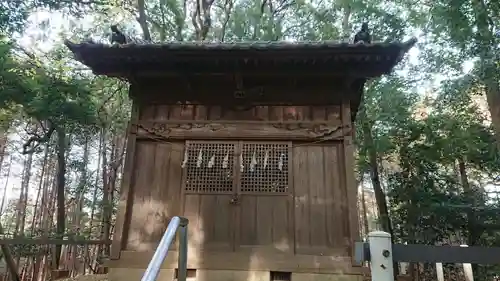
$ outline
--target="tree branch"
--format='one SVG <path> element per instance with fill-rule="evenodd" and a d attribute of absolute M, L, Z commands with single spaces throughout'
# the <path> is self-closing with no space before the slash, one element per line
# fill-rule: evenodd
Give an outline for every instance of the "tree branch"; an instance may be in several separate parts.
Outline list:
<path fill-rule="evenodd" d="M 29 138 L 23 145 L 23 149 L 22 154 L 30 154 L 34 152 L 42 143 L 45 143 L 49 141 L 52 135 L 55 130 L 55 126 L 49 121 L 50 125 L 49 129 L 45 132 L 43 136 L 36 135 Z"/>
<path fill-rule="evenodd" d="M 223 24 L 222 24 L 220 41 L 223 42 L 224 42 L 226 30 L 228 23 L 230 19 L 233 6 L 234 3 L 233 0 L 226 0 L 224 6 L 225 14 L 225 18 Z"/>
<path fill-rule="evenodd" d="M 151 41 L 151 35 L 148 27 L 147 20 L 145 2 L 145 0 L 137 0 L 137 8 L 139 15 L 137 18 L 137 20 L 143 32 L 143 39 L 149 41 Z"/>

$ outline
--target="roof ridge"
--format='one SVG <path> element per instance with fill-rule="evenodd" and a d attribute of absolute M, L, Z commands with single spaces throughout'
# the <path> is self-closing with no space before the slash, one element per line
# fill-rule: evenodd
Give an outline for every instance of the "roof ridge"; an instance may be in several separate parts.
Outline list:
<path fill-rule="evenodd" d="M 400 41 L 379 41 L 368 44 L 361 42 L 355 43 L 336 40 L 329 40 L 315 41 L 311 40 L 307 41 L 288 41 L 284 40 L 276 41 L 232 41 L 228 42 L 208 41 L 171 41 L 158 43 L 150 42 L 133 42 L 128 44 L 118 45 L 121 47 L 161 47 L 165 46 L 176 47 L 185 47 L 216 48 L 218 47 L 223 48 L 252 47 L 266 48 L 279 47 L 326 47 L 355 46 L 362 46 L 366 47 L 375 46 L 398 45 L 407 50 L 414 46 L 418 40 L 414 37 L 404 42 Z M 80 46 L 116 47 L 117 45 L 113 45 L 104 43 L 99 43 L 91 41 L 85 41 L 78 43 L 73 42 L 69 40 L 65 40 L 64 43 L 69 49 Z"/>

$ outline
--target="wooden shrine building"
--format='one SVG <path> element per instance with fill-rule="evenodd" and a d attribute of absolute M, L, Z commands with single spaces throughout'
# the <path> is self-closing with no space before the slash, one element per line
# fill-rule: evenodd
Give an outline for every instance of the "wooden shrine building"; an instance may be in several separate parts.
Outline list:
<path fill-rule="evenodd" d="M 133 101 L 125 168 L 109 266 L 112 281 L 135 281 L 140 279 L 171 217 L 177 215 L 189 218 L 188 279 L 200 281 L 253 281 L 360 280 L 362 270 L 351 264 L 353 241 L 358 239 L 357 187 L 355 183 L 353 161 L 353 121 L 360 104 L 366 79 L 388 74 L 417 40 L 405 42 L 357 44 L 322 42 L 208 43 L 180 42 L 161 44 L 111 46 L 93 43 L 66 43 L 78 60 L 92 69 L 94 73 L 125 79 L 130 82 L 130 96 Z M 173 245 L 158 280 L 169 281 L 174 280 L 177 264 L 177 245 Z"/>

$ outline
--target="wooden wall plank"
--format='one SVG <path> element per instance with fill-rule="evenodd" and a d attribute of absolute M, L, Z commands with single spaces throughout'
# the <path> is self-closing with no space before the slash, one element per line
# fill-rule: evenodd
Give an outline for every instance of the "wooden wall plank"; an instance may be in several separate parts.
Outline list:
<path fill-rule="evenodd" d="M 310 228 L 309 226 L 310 237 L 309 246 L 312 248 L 316 248 L 327 247 L 325 233 L 325 211 L 324 213 L 325 200 L 331 199 L 324 197 L 325 184 L 324 183 L 324 177 L 322 147 L 320 146 L 311 146 L 307 148 L 308 153 L 307 157 L 308 167 L 308 182 L 309 196 L 308 200 L 309 208 L 309 216 Z"/>
<path fill-rule="evenodd" d="M 282 121 L 331 121 L 340 120 L 341 107 L 336 105 L 326 106 L 254 106 L 244 111 L 237 111 L 230 107 L 215 106 L 193 105 L 189 104 L 183 105 L 143 105 L 140 117 L 141 120 L 209 120 L 213 121 L 218 120 L 265 121 L 269 120 Z"/>
<path fill-rule="evenodd" d="M 280 198 L 280 200 L 275 200 L 271 197 L 266 198 L 271 202 L 266 203 L 273 206 L 272 211 L 270 216 L 272 219 L 272 231 L 270 235 L 270 239 L 272 242 L 274 248 L 282 252 L 294 253 L 294 238 L 293 233 L 290 232 L 291 227 L 293 227 L 293 222 L 290 218 L 290 209 L 292 208 L 291 203 L 290 196 L 286 196 L 285 198 Z M 265 216 L 270 214 L 262 214 Z"/>
<path fill-rule="evenodd" d="M 141 104 L 136 106 L 140 107 L 139 108 L 139 119 L 142 120 L 156 120 L 157 118 L 156 119 L 157 114 L 156 114 L 158 106 L 159 105 L 143 105 Z"/>
<path fill-rule="evenodd" d="M 160 120 L 160 121 L 169 119 L 170 107 L 169 105 L 158 105 L 156 109 L 155 120 Z"/>
<path fill-rule="evenodd" d="M 341 168 L 341 163 L 336 159 L 340 159 L 338 151 L 338 147 L 323 147 L 323 153 L 324 157 L 323 160 L 325 173 L 324 177 L 325 191 L 325 198 L 330 198 L 333 200 L 325 205 L 326 230 L 328 245 L 334 245 L 338 241 L 342 241 L 344 238 L 343 232 L 339 231 L 338 226 L 340 221 L 345 221 L 341 206 L 346 203 L 342 196 L 341 183 L 342 178 L 340 174 Z"/>
<path fill-rule="evenodd" d="M 150 194 L 154 178 L 154 164 L 156 143 L 147 141 L 143 141 L 136 144 L 136 159 L 134 180 L 133 185 L 134 192 L 132 200 L 133 210 L 130 221 L 130 227 L 126 247 L 127 250 L 136 250 L 143 251 L 155 248 L 151 243 L 151 235 L 154 229 L 156 223 L 151 219 L 155 219 L 155 208 L 151 204 L 160 205 L 155 202 L 151 202 L 152 199 Z"/>
<path fill-rule="evenodd" d="M 239 214 L 238 236 L 237 241 L 238 245 L 257 245 L 257 233 L 258 221 L 256 213 L 257 203 L 257 198 L 254 196 L 244 196 L 241 200 Z"/>
<path fill-rule="evenodd" d="M 141 141 L 136 143 L 136 154 L 135 173 L 133 185 L 134 192 L 132 200 L 133 210 L 131 214 L 130 223 L 131 227 L 128 232 L 128 238 L 126 242 L 126 249 L 131 250 L 144 251 L 155 249 L 166 229 L 170 220 L 173 216 L 180 215 L 180 197 L 181 177 L 182 173 L 181 168 L 183 150 L 183 145 L 179 143 L 162 143 L 147 141 Z"/>
<path fill-rule="evenodd" d="M 182 215 L 181 203 L 182 201 L 182 193 L 181 189 L 182 183 L 182 167 L 181 167 L 184 155 L 184 151 L 185 147 L 184 143 L 178 142 L 173 142 L 171 143 L 159 143 L 158 146 L 165 154 L 162 158 L 163 167 L 157 172 L 167 176 L 168 177 L 162 176 L 163 184 L 161 187 L 161 196 L 168 204 L 168 217 L 178 216 Z M 176 249 L 178 238 L 176 235 L 175 240 L 171 247 Z"/>
<path fill-rule="evenodd" d="M 189 220 L 188 233 L 189 248 L 197 251 L 206 250 L 210 250 L 232 252 L 233 242 L 234 221 L 231 217 L 232 213 L 231 209 L 234 208 L 230 203 L 231 196 L 223 194 L 186 194 L 184 201 L 184 216 Z"/>
<path fill-rule="evenodd" d="M 295 147 L 294 160 L 295 212 L 295 228 L 296 254 L 325 255 L 344 251 L 347 256 L 346 238 L 344 236 L 348 219 L 341 207 L 346 198 L 341 197 L 344 181 L 341 167 L 344 156 L 337 152 L 342 146 L 341 142 L 331 144 L 317 145 L 307 145 Z"/>
<path fill-rule="evenodd" d="M 264 252 L 272 252 L 272 251 L 293 253 L 293 237 L 289 231 L 292 223 L 289 218 L 290 204 L 288 196 L 264 195 L 254 195 L 244 194 L 241 199 L 239 224 L 239 237 L 236 251 L 245 251 L 259 249 Z"/>
<path fill-rule="evenodd" d="M 309 216 L 309 205 L 308 201 L 310 196 L 309 194 L 308 172 L 309 171 L 307 158 L 308 154 L 307 147 L 301 146 L 296 146 L 293 151 L 294 153 L 293 157 L 294 159 L 293 167 L 294 179 L 294 187 L 295 195 L 294 193 L 295 205 L 295 250 L 298 255 L 301 251 L 309 246 L 310 240 L 309 232 L 310 225 Z"/>

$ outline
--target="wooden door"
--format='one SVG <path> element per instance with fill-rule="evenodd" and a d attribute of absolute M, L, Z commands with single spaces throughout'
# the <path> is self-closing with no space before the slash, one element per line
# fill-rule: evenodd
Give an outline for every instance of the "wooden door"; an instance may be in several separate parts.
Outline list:
<path fill-rule="evenodd" d="M 237 210 L 237 230 L 235 234 L 236 251 L 252 251 L 293 252 L 293 194 L 289 179 L 290 143 L 286 142 L 271 143 L 267 142 L 239 142 L 238 154 L 239 158 L 237 167 L 238 183 L 237 191 L 239 202 Z"/>
<path fill-rule="evenodd" d="M 184 181 L 183 190 L 184 196 L 183 213 L 189 220 L 189 246 L 200 250 L 219 251 L 234 251 L 234 222 L 235 206 L 230 203 L 235 193 L 235 160 L 236 142 L 222 142 L 188 141 L 186 145 L 184 160 L 182 164 L 184 172 L 183 177 Z"/>

